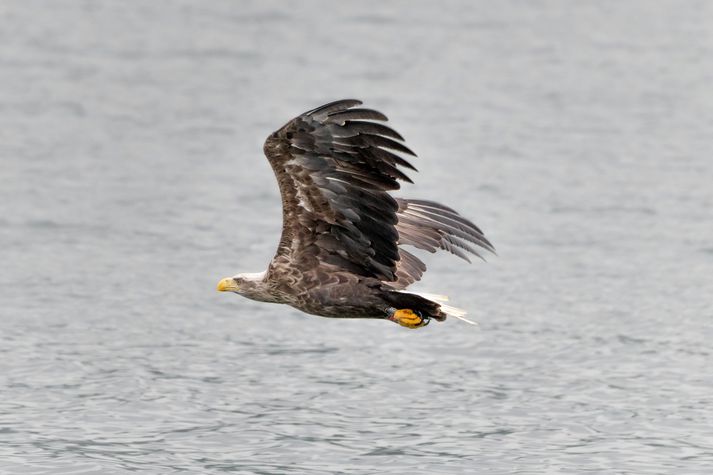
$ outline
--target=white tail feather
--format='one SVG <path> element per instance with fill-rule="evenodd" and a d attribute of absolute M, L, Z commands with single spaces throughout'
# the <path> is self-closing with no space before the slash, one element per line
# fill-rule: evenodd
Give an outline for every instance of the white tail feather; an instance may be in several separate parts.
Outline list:
<path fill-rule="evenodd" d="M 462 316 L 449 313 L 446 310 L 447 315 L 452 316 L 462 321 L 471 325 L 478 326 L 480 325 L 476 322 L 468 319 Z"/>
<path fill-rule="evenodd" d="M 463 309 L 444 304 L 449 301 L 448 296 L 444 295 L 421 292 L 403 291 L 401 292 L 412 293 L 433 301 L 439 304 L 442 311 L 448 315 L 472 325 L 477 325 L 479 324 L 464 317 L 468 313 Z"/>
<path fill-rule="evenodd" d="M 421 292 L 417 292 L 401 291 L 415 294 L 425 298 L 431 300 L 438 302 L 438 303 L 445 302 L 449 301 L 449 297 L 445 295 Z"/>

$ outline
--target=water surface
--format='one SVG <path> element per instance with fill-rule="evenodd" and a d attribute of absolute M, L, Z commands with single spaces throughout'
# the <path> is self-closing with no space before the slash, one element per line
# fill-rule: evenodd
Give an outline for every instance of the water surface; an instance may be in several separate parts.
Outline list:
<path fill-rule="evenodd" d="M 0 54 L 0 473 L 202 473 L 322 474 L 599 473 L 710 473 L 713 468 L 713 384 L 711 351 L 713 306 L 713 176 L 712 9 L 708 2 L 357 2 L 142 2 L 22 1 L 1 5 Z M 469 266 L 450 256 L 425 256 L 430 269 L 418 289 L 447 294 L 481 323 L 477 331 L 454 320 L 413 332 L 381 321 L 334 321 L 214 292 L 217 280 L 240 271 L 261 271 L 273 254 L 281 225 L 277 186 L 260 149 L 265 137 L 295 114 L 342 97 L 356 97 L 385 112 L 418 155 L 416 185 L 405 187 L 401 195 L 443 201 L 477 222 L 498 248 L 499 257 Z"/>

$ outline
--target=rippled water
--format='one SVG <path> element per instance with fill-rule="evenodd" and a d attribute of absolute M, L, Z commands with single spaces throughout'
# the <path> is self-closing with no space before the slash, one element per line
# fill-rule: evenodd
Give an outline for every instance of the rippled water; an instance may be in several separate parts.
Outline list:
<path fill-rule="evenodd" d="M 299 2 L 16 2 L 0 5 L 0 299 L 0 473 L 262 473 L 266 474 L 647 473 L 710 473 L 713 468 L 713 380 L 711 351 L 713 306 L 713 92 L 713 10 L 709 2 Z M 298 112 L 341 97 L 357 97 L 382 110 L 420 156 L 416 181 L 402 195 L 444 201 L 475 220 L 497 246 L 500 256 L 468 267 L 450 256 L 426 256 L 430 270 L 419 289 L 447 293 L 481 323 L 477 331 L 454 320 L 413 332 L 386 322 L 321 319 L 215 292 L 217 279 L 238 271 L 261 271 L 275 249 L 281 221 L 277 187 L 260 149 L 265 136 Z"/>

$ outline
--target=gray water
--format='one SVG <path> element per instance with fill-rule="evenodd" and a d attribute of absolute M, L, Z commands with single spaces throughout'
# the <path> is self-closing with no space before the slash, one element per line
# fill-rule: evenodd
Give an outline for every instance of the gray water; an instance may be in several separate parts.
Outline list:
<path fill-rule="evenodd" d="M 713 4 L 704 1 L 492 2 L 117 2 L 23 0 L 0 3 L 0 473 L 62 474 L 185 473 L 301 474 L 710 473 L 713 468 L 713 219 Z M 447 294 L 481 324 L 477 330 L 455 320 L 414 331 L 386 322 L 324 319 L 214 291 L 220 277 L 263 269 L 275 250 L 281 224 L 279 194 L 261 148 L 264 138 L 294 115 L 327 101 L 354 96 L 385 112 L 418 155 L 419 172 L 401 195 L 443 201 L 479 223 L 500 254 L 470 266 L 448 255 L 425 255 L 430 270 L 416 289 Z"/>

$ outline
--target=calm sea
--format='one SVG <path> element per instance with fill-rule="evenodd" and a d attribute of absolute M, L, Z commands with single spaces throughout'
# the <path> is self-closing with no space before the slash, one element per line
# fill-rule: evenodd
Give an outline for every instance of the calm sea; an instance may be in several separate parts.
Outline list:
<path fill-rule="evenodd" d="M 85 1 L 7 1 L 0 9 L 0 474 L 238 473 L 243 474 L 707 474 L 713 472 L 713 5 L 705 1 L 449 1 L 445 2 Z M 469 265 L 449 255 L 424 255 L 430 270 L 417 289 L 446 294 L 481 324 L 476 329 L 453 320 L 414 332 L 383 321 L 339 321 L 308 316 L 283 306 L 261 304 L 214 291 L 217 280 L 230 274 L 263 270 L 275 250 L 282 222 L 278 188 L 261 150 L 264 137 L 295 115 L 327 101 L 353 96 L 386 113 L 419 156 L 414 181 L 400 195 L 442 201 L 474 220 L 497 247 L 499 256 Z"/>

